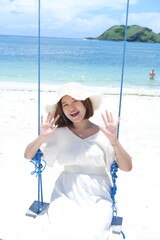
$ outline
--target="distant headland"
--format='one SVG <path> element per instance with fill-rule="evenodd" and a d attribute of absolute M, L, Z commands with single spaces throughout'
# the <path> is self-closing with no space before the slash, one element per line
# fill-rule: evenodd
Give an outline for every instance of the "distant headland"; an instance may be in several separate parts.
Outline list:
<path fill-rule="evenodd" d="M 146 27 L 142 27 L 138 25 L 127 26 L 127 41 L 130 42 L 137 42 L 156 43 L 160 43 L 160 33 L 158 34 L 155 33 L 150 29 Z M 102 34 L 96 38 L 88 37 L 84 39 L 91 40 L 97 40 L 116 41 L 122 41 L 124 40 L 124 36 L 125 26 L 123 25 L 115 25 L 107 30 Z"/>

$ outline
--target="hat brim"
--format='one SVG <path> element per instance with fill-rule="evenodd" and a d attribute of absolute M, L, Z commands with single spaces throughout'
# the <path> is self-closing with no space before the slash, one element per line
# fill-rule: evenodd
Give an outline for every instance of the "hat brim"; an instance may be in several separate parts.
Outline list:
<path fill-rule="evenodd" d="M 102 94 L 98 95 L 94 95 L 88 96 L 84 98 L 79 98 L 81 99 L 75 98 L 73 95 L 71 96 L 77 100 L 79 100 L 83 101 L 88 98 L 90 98 L 90 99 L 92 103 L 93 109 L 94 111 L 99 109 L 102 103 L 103 99 L 103 95 Z M 52 112 L 56 110 L 57 105 L 58 101 L 57 103 L 50 105 L 46 105 L 45 108 L 46 112 Z"/>
<path fill-rule="evenodd" d="M 46 109 L 47 112 L 52 112 L 56 110 L 57 103 L 59 102 L 62 97 L 66 96 L 70 96 L 75 99 L 78 100 L 84 101 L 85 99 L 90 98 L 91 102 L 92 102 L 93 108 L 94 111 L 98 109 L 100 106 L 102 101 L 103 95 L 101 94 L 96 94 L 93 92 L 89 92 L 87 87 L 80 84 L 80 83 L 75 82 L 71 82 L 63 85 L 59 88 L 57 92 L 57 96 L 56 103 L 52 105 L 46 105 L 45 109 Z"/>

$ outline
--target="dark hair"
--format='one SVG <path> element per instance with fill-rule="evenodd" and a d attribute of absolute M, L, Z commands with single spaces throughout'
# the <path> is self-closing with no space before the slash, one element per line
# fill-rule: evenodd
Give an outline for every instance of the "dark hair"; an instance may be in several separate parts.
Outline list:
<path fill-rule="evenodd" d="M 57 115 L 61 115 L 60 116 L 56 122 L 55 124 L 59 126 L 57 127 L 63 127 L 72 125 L 72 121 L 69 120 L 65 115 L 62 108 L 61 99 L 57 104 L 54 117 L 56 118 Z M 81 101 L 84 106 L 86 110 L 86 115 L 85 113 L 84 119 L 88 119 L 93 116 L 94 112 L 92 103 L 90 99 L 91 98 L 88 98 L 83 101 Z"/>

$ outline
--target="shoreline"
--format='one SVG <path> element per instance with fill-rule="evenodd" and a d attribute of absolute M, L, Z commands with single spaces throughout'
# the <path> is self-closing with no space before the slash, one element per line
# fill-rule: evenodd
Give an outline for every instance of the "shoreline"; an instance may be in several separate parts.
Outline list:
<path fill-rule="evenodd" d="M 38 90 L 38 83 L 24 83 L 12 82 L 8 83 L 4 82 L 0 82 L 0 92 L 10 91 L 14 91 L 31 92 L 37 92 Z M 125 87 L 125 84 L 122 90 L 123 95 L 125 96 L 129 95 L 130 96 L 141 96 L 156 97 L 160 97 L 160 89 L 152 88 L 145 88 L 139 87 L 137 88 Z M 120 87 L 102 86 L 92 86 L 86 85 L 89 91 L 92 91 L 97 93 L 101 93 L 105 95 L 119 95 L 120 93 Z M 41 84 L 40 86 L 40 90 L 43 94 L 43 92 L 55 93 L 61 84 Z M 85 85 L 86 84 L 82 83 L 83 84 Z"/>

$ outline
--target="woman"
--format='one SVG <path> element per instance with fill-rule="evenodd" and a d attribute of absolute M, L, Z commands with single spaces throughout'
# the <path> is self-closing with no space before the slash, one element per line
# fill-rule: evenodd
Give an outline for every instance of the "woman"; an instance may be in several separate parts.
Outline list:
<path fill-rule="evenodd" d="M 46 239 L 59 240 L 104 240 L 108 239 L 109 229 L 112 218 L 112 201 L 110 195 L 111 182 L 108 172 L 112 163 L 115 158 L 120 169 L 126 171 L 130 171 L 132 167 L 131 158 L 121 145 L 117 138 L 117 128 L 119 120 L 114 124 L 112 113 L 107 112 L 102 115 L 105 127 L 100 127 L 89 120 L 93 115 L 95 110 L 98 108 L 101 101 L 101 97 L 97 95 L 92 95 L 87 93 L 82 85 L 77 83 L 69 83 L 61 86 L 58 92 L 58 97 L 55 105 L 47 107 L 49 111 L 46 121 L 41 118 L 41 124 L 40 135 L 31 143 L 27 147 L 25 153 L 25 157 L 29 159 L 33 158 L 35 154 L 42 144 L 46 143 L 44 150 L 44 158 L 48 166 L 52 167 L 55 161 L 64 166 L 64 170 L 57 179 L 52 193 L 50 206 L 48 210 L 49 226 L 46 235 Z"/>
<path fill-rule="evenodd" d="M 153 68 L 151 72 L 149 72 L 149 74 L 150 80 L 154 80 L 155 78 L 155 70 Z"/>

